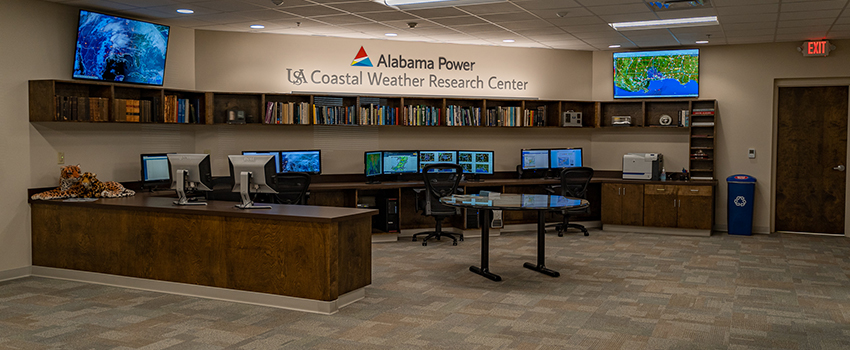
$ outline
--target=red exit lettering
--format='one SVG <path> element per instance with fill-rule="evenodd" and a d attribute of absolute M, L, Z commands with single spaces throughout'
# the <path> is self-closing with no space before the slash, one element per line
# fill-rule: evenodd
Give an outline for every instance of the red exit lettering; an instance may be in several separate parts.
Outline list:
<path fill-rule="evenodd" d="M 815 42 L 809 42 L 808 45 L 808 54 L 812 55 L 815 54 L 824 54 L 825 52 L 826 42 L 824 41 L 819 41 Z"/>

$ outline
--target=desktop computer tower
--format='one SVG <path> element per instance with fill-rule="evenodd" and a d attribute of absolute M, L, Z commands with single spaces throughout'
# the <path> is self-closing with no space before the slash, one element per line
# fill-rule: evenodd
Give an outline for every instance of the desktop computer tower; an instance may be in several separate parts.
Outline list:
<path fill-rule="evenodd" d="M 373 216 L 373 227 L 385 232 L 396 233 L 400 232 L 399 213 L 399 202 L 398 198 L 384 197 L 379 197 L 375 200 L 379 211 L 378 215 Z"/>
<path fill-rule="evenodd" d="M 468 209 L 464 208 L 464 229 L 476 229 L 480 228 L 480 210 Z M 502 210 L 494 210 L 491 215 L 490 228 L 504 228 L 504 223 L 502 217 Z"/>

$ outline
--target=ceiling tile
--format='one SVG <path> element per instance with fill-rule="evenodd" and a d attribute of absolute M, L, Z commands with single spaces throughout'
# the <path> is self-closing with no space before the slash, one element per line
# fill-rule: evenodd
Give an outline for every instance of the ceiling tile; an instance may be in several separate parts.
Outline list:
<path fill-rule="evenodd" d="M 780 28 L 808 27 L 819 26 L 823 27 L 827 27 L 832 26 L 833 20 L 827 19 L 809 19 L 807 20 L 797 20 L 783 21 L 779 21 L 777 27 Z"/>
<path fill-rule="evenodd" d="M 774 35 L 776 32 L 776 30 L 771 28 L 772 29 L 755 29 L 740 31 L 725 31 L 725 35 L 730 38 L 734 37 L 757 36 L 763 36 Z"/>
<path fill-rule="evenodd" d="M 578 7 L 583 6 L 572 0 L 545 0 L 523 1 L 518 1 L 514 0 L 513 2 L 518 6 L 523 8 L 527 10 L 541 10 L 562 9 L 566 9 Z M 594 0 L 590 0 L 591 3 L 595 2 Z"/>
<path fill-rule="evenodd" d="M 729 15 L 741 15 L 756 14 L 779 13 L 779 4 L 777 3 L 775 4 L 753 5 L 741 5 L 726 7 L 718 7 L 717 9 L 718 17 Z"/>
<path fill-rule="evenodd" d="M 793 2 L 783 2 L 781 10 L 784 12 L 809 11 L 826 10 L 840 11 L 847 6 L 847 0 L 832 0 L 830 1 L 815 1 Z"/>
<path fill-rule="evenodd" d="M 304 6 L 282 9 L 286 12 L 301 16 L 307 17 L 329 15 L 341 14 L 345 13 L 334 9 L 323 6 L 317 5 L 311 6 Z"/>
<path fill-rule="evenodd" d="M 482 4 L 477 5 L 461 6 L 456 7 L 461 10 L 472 14 L 479 15 L 516 12 L 521 10 L 521 8 L 514 4 L 509 2 L 502 3 Z"/>
<path fill-rule="evenodd" d="M 620 14 L 631 14 L 650 13 L 654 13 L 643 3 L 638 4 L 623 4 L 607 6 L 588 6 L 587 9 L 591 12 L 599 16 L 607 15 Z"/>
<path fill-rule="evenodd" d="M 723 7 L 740 6 L 743 2 L 740 0 L 712 0 L 711 2 L 717 7 Z M 781 0 L 747 0 L 745 4 L 754 5 L 775 4 L 779 4 Z"/>
<path fill-rule="evenodd" d="M 483 15 L 479 17 L 491 22 L 511 22 L 532 20 L 541 21 L 537 16 L 530 14 L 526 12 L 517 12 L 515 13 L 508 13 L 488 15 Z"/>
<path fill-rule="evenodd" d="M 763 14 L 751 14 L 729 15 L 718 16 L 718 21 L 723 25 L 730 23 L 741 23 L 758 22 L 773 21 L 777 20 L 778 14 L 774 13 L 765 13 Z"/>
<path fill-rule="evenodd" d="M 373 21 L 365 19 L 353 15 L 346 14 L 342 15 L 322 16 L 312 17 L 312 19 L 321 22 L 328 23 L 334 25 L 362 24 L 373 23 Z"/>
<path fill-rule="evenodd" d="M 789 20 L 812 19 L 826 19 L 833 20 L 837 18 L 839 11 L 829 10 L 823 10 L 819 11 L 813 11 L 791 12 L 786 12 L 780 13 L 779 18 L 781 20 Z"/>
<path fill-rule="evenodd" d="M 452 28 L 461 32 L 470 34 L 487 32 L 500 31 L 504 31 L 503 29 L 493 25 L 489 24 L 475 24 L 477 25 L 458 26 Z"/>
<path fill-rule="evenodd" d="M 529 36 L 540 35 L 554 35 L 565 34 L 566 32 L 562 29 L 558 27 L 552 26 L 537 28 L 514 30 L 514 31 L 520 34 Z M 511 27 L 507 29 L 512 29 Z"/>
<path fill-rule="evenodd" d="M 433 22 L 447 26 L 455 26 L 473 24 L 481 24 L 488 23 L 483 20 L 477 17 L 471 16 L 462 16 L 460 17 L 456 17 L 440 18 L 432 19 Z"/>
<path fill-rule="evenodd" d="M 399 11 L 386 11 L 382 12 L 374 12 L 360 13 L 361 16 L 377 21 L 393 21 L 402 20 L 407 21 L 418 20 L 419 18 L 407 13 Z"/>
<path fill-rule="evenodd" d="M 507 29 L 514 30 L 526 30 L 545 29 L 558 28 L 547 22 L 538 20 L 532 20 L 530 21 L 507 22 L 501 23 L 501 26 Z"/>
<path fill-rule="evenodd" d="M 404 11 L 417 16 L 430 19 L 445 17 L 451 17 L 464 16 L 468 14 L 464 12 L 452 7 L 447 8 L 427 9 Z"/>
<path fill-rule="evenodd" d="M 722 28 L 727 31 L 740 31 L 756 29 L 772 29 L 776 28 L 776 24 L 775 20 L 770 22 L 760 22 L 740 23 L 736 23 L 726 24 L 722 25 Z"/>
<path fill-rule="evenodd" d="M 734 37 L 728 37 L 726 41 L 729 44 L 744 44 L 763 43 L 767 43 L 774 42 L 774 35 L 768 36 L 756 36 Z"/>
<path fill-rule="evenodd" d="M 375 12 L 391 10 L 393 9 L 384 5 L 374 2 L 369 1 L 367 2 L 360 2 L 340 3 L 328 4 L 327 6 L 343 11 L 350 12 Z M 401 11 L 393 10 L 399 12 Z"/>

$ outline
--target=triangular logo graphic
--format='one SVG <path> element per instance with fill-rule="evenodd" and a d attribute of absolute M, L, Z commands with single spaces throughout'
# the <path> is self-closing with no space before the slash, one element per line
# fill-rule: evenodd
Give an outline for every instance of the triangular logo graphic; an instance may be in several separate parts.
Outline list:
<path fill-rule="evenodd" d="M 356 66 L 373 67 L 373 65 L 370 60 L 362 45 L 359 51 L 355 57 L 353 62 L 352 62 L 351 66 Z"/>

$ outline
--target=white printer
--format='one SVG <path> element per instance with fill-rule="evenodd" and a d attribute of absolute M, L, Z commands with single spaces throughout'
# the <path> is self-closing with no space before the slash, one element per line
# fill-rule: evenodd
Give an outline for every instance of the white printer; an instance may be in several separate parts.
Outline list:
<path fill-rule="evenodd" d="M 628 179 L 659 180 L 661 172 L 663 168 L 663 155 L 656 153 L 628 153 L 623 156 L 623 168 L 622 175 L 623 179 Z"/>

